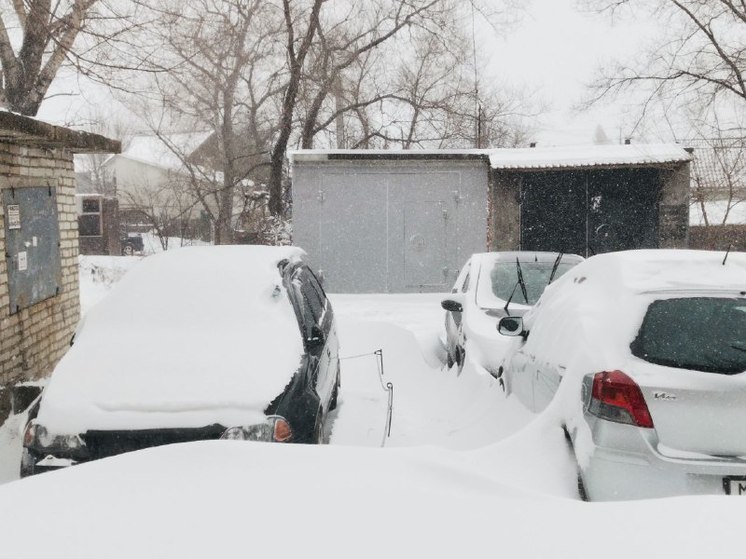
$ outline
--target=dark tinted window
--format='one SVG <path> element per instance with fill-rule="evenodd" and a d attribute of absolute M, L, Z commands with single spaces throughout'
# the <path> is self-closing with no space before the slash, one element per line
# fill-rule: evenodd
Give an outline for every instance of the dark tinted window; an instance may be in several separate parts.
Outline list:
<path fill-rule="evenodd" d="M 659 300 L 655 301 L 649 306 L 637 337 L 631 345 L 632 354 L 651 363 L 674 367 L 715 373 L 732 374 L 746 371 L 746 299 L 696 297 Z"/>
<path fill-rule="evenodd" d="M 303 301 L 304 313 L 309 312 L 311 321 L 320 323 L 324 311 L 325 303 L 325 297 L 320 287 L 317 283 L 313 275 L 306 269 L 301 269 L 296 276 L 300 284 L 300 291 Z"/>

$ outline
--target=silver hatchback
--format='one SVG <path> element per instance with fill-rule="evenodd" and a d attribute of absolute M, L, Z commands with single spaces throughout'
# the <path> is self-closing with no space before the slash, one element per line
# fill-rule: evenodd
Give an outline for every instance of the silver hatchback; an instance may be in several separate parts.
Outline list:
<path fill-rule="evenodd" d="M 500 373 L 506 389 L 534 411 L 541 411 L 551 404 L 562 419 L 578 461 L 581 486 L 591 501 L 696 494 L 746 495 L 746 349 L 746 255 L 717 253 L 702 251 L 651 250 L 615 253 L 591 257 L 547 289 L 536 307 L 522 319 L 510 317 L 501 320 L 500 332 L 517 340 Z"/>

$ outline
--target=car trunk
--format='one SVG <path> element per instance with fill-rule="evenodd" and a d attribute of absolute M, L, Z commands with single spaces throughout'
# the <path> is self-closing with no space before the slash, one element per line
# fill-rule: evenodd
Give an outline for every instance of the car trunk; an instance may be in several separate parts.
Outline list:
<path fill-rule="evenodd" d="M 660 444 L 670 449 L 716 456 L 746 456 L 746 374 L 731 375 L 671 369 L 669 374 L 642 375 L 646 381 L 640 381 L 640 375 L 635 375 L 647 403 Z M 640 369 L 652 368 L 661 369 L 657 365 L 643 364 Z"/>

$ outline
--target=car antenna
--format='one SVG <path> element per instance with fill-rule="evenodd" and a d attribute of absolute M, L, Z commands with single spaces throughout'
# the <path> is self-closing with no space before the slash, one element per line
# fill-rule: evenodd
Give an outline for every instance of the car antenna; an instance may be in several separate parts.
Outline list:
<path fill-rule="evenodd" d="M 517 268 L 518 282 L 521 287 L 522 294 L 526 303 L 529 304 L 527 295 L 527 291 L 525 282 L 523 277 L 522 270 L 518 257 L 516 257 L 516 264 Z"/>
<path fill-rule="evenodd" d="M 551 284 L 553 280 L 558 269 L 558 267 L 561 261 L 564 254 L 564 252 L 560 251 L 553 265 L 549 279 L 548 283 L 547 285 Z"/>
<path fill-rule="evenodd" d="M 722 265 L 725 266 L 726 262 L 733 245 L 730 243 L 727 250 L 723 260 Z"/>

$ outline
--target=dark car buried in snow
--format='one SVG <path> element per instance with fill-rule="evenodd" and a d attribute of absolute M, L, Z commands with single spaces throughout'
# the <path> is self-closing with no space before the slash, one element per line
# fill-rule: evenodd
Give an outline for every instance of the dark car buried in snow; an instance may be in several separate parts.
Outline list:
<path fill-rule="evenodd" d="M 340 381 L 337 333 L 332 308 L 319 282 L 304 260 L 304 251 L 293 247 L 224 246 L 183 248 L 148 257 L 136 265 L 82 321 L 72 347 L 58 364 L 39 402 L 33 407 L 25 433 L 21 472 L 24 476 L 135 450 L 166 444 L 218 438 L 303 443 L 323 443 L 326 415 L 336 407 Z"/>

